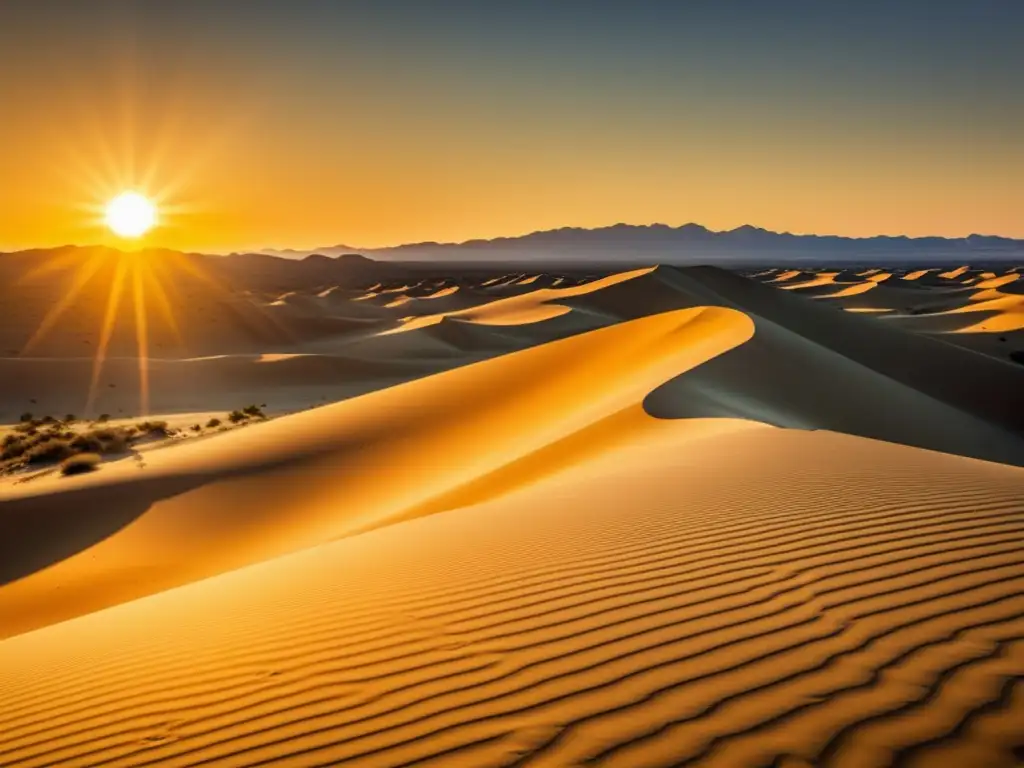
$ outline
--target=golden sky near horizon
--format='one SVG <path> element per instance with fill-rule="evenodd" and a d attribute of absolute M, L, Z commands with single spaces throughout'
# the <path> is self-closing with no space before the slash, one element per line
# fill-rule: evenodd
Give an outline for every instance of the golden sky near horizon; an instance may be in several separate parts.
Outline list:
<path fill-rule="evenodd" d="M 665 19 L 648 8 L 645 15 L 599 19 L 583 31 L 532 6 L 504 20 L 462 15 L 457 25 L 411 18 L 402 39 L 395 20 L 300 1 L 289 15 L 265 8 L 239 17 L 243 6 L 182 3 L 179 10 L 115 14 L 125 4 L 99 3 L 106 13 L 83 15 L 66 3 L 62 14 L 13 9 L 0 36 L 0 102 L 8 108 L 0 124 L 0 249 L 118 241 L 101 225 L 101 205 L 127 188 L 158 199 L 162 223 L 145 238 L 145 245 L 216 251 L 266 247 L 378 246 L 427 240 L 456 241 L 566 226 L 697 222 L 715 230 L 751 224 L 777 230 L 858 236 L 889 234 L 964 236 L 973 232 L 1024 237 L 1024 149 L 1013 126 L 1021 105 L 991 84 L 1013 64 L 994 29 L 958 24 L 925 29 L 936 45 L 913 38 L 896 46 L 843 32 L 845 19 L 822 18 L 806 29 L 781 28 L 763 44 L 715 18 Z M 658 33 L 663 28 L 713 40 L 696 52 Z M 949 46 L 973 30 L 988 35 L 987 49 Z M 928 78 L 965 61 L 978 65 L 969 77 Z M 819 43 L 802 54 L 787 54 L 787 40 L 795 34 Z"/>

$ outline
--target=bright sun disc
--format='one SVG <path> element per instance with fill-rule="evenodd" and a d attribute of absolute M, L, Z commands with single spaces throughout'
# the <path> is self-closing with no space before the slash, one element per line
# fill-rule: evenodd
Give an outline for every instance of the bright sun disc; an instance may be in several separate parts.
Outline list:
<path fill-rule="evenodd" d="M 122 237 L 131 238 L 138 237 L 144 234 L 156 224 L 156 209 L 153 203 L 141 194 L 134 192 L 125 192 L 110 201 L 106 207 L 105 218 L 108 227 L 116 234 Z"/>

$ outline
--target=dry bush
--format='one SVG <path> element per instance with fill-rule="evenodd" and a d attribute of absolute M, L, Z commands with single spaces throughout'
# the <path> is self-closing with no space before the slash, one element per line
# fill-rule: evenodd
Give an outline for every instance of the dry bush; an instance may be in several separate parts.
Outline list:
<path fill-rule="evenodd" d="M 16 438 L 14 435 L 8 435 L 0 448 L 0 461 L 9 461 L 23 456 L 29 446 L 24 440 Z"/>
<path fill-rule="evenodd" d="M 125 452 L 129 449 L 133 436 L 128 430 L 121 428 L 107 428 L 90 431 L 76 436 L 68 443 L 76 452 L 89 453 L 96 453 L 102 455 Z"/>
<path fill-rule="evenodd" d="M 94 429 L 78 434 L 67 428 L 67 423 L 50 417 L 31 419 L 20 424 L 0 441 L 0 471 L 8 471 L 22 468 L 59 463 L 80 454 L 94 454 L 100 456 L 129 452 L 133 442 L 142 436 L 134 428 L 118 427 L 104 427 Z M 148 422 L 146 435 L 164 435 L 166 428 L 166 422 Z"/>
<path fill-rule="evenodd" d="M 145 421 L 133 426 L 142 435 L 148 437 L 169 437 L 172 433 L 166 421 Z"/>
<path fill-rule="evenodd" d="M 25 460 L 28 465 L 47 464 L 59 462 L 71 457 L 75 452 L 67 442 L 55 438 L 51 438 L 33 446 L 24 453 Z"/>
<path fill-rule="evenodd" d="M 61 474 L 65 476 L 75 475 L 88 473 L 96 470 L 102 461 L 102 457 L 94 453 L 81 453 L 68 458 L 61 463 Z"/>
<path fill-rule="evenodd" d="M 102 451 L 104 443 L 92 433 L 85 433 L 74 437 L 69 442 L 72 448 L 78 451 L 85 452 L 94 452 L 98 453 Z"/>

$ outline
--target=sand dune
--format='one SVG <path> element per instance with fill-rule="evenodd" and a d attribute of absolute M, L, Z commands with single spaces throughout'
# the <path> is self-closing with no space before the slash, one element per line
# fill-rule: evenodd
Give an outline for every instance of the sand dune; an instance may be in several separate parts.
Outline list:
<path fill-rule="evenodd" d="M 533 338 L 457 328 L 455 323 L 401 342 L 372 338 L 384 331 L 417 328 L 402 321 L 421 315 L 430 316 L 422 325 L 431 325 L 449 314 L 484 323 L 521 319 L 530 320 L 567 310 L 544 306 L 550 296 L 538 294 L 534 285 L 515 286 L 507 299 L 519 298 L 519 311 L 511 306 L 484 308 L 498 299 L 479 288 L 442 281 L 386 281 L 371 292 L 343 286 L 297 287 L 283 293 L 265 294 L 234 290 L 209 276 L 157 262 L 148 269 L 170 278 L 157 283 L 148 271 L 146 298 L 123 292 L 106 322 L 109 289 L 119 265 L 102 258 L 79 294 L 67 293 L 65 303 L 56 293 L 78 279 L 80 263 L 60 261 L 42 276 L 23 273 L 6 286 L 10 320 L 0 327 L 0 342 L 13 345 L 0 358 L 0 423 L 12 421 L 25 411 L 38 414 L 131 415 L 234 408 L 249 402 L 270 402 L 274 410 L 292 410 L 339 399 L 616 321 L 617 317 L 550 326 Z M 270 370 L 250 364 L 265 355 L 297 355 L 302 361 Z M 150 315 L 144 323 L 139 321 L 138 309 L 145 306 Z M 57 276 L 51 284 L 42 280 L 45 275 Z"/>
<path fill-rule="evenodd" d="M 320 278 L 278 290 L 215 290 L 284 333 L 223 331 L 217 354 L 157 357 L 149 362 L 150 400 L 189 413 L 271 399 L 272 420 L 137 453 L 80 476 L 10 476 L 0 490 L 0 766 L 366 765 L 612 766 L 1015 765 L 1024 753 L 1024 367 L 946 340 L 998 336 L 968 325 L 1013 316 L 1017 272 L 965 267 L 958 270 L 768 270 L 748 278 L 716 268 L 653 268 L 616 273 L 427 275 L 324 284 Z M 51 354 L 0 359 L 0 387 L 6 408 L 53 407 L 76 398 L 93 371 L 93 357 L 73 354 L 64 321 L 52 326 Z M 138 407 L 138 357 L 114 354 L 103 367 L 103 406 Z M 182 322 L 201 335 L 208 326 L 193 317 Z"/>
<path fill-rule="evenodd" d="M 779 286 L 784 290 L 801 290 L 805 289 L 832 285 L 839 273 L 837 272 L 822 272 L 808 280 L 797 282 L 791 279 L 785 285 Z"/>
<path fill-rule="evenodd" d="M 964 267 L 946 271 L 926 269 L 909 272 L 891 272 L 892 278 L 879 282 L 880 272 L 862 275 L 863 279 L 848 280 L 844 273 L 825 272 L 804 274 L 804 290 L 790 282 L 778 286 L 854 312 L 884 314 L 883 321 L 911 331 L 941 337 L 946 341 L 1003 360 L 1024 359 L 1024 285 L 1016 268 L 1002 268 L 995 271 Z M 755 279 L 768 283 L 777 282 L 777 271 L 757 274 Z"/>
<path fill-rule="evenodd" d="M 651 271 L 650 269 L 641 269 L 612 275 L 595 281 L 565 288 L 541 288 L 500 299 L 491 300 L 466 309 L 419 316 L 408 321 L 403 326 L 383 333 L 405 332 L 437 324 L 446 319 L 458 319 L 477 324 L 502 326 L 538 323 L 572 312 L 571 307 L 565 304 L 564 300 L 600 291 L 622 282 L 633 280 Z"/>
<path fill-rule="evenodd" d="M 84 612 L 268 556 L 389 522 L 424 504 L 636 403 L 662 381 L 748 338 L 753 327 L 742 313 L 717 308 L 667 313 L 553 343 L 330 406 L 152 455 L 142 475 L 132 460 L 118 462 L 93 475 L 19 486 L 3 493 L 4 522 L 15 527 L 2 540 L 5 580 L 17 579 L 0 591 L 0 607 L 8 633 Z M 68 509 L 87 510 L 108 521 L 99 527 L 68 515 Z M 291 490 L 293 484 L 314 484 L 312 500 Z M 573 397 L 582 386 L 589 391 L 586 399 Z M 110 497 L 117 499 L 114 510 L 105 508 Z"/>
<path fill-rule="evenodd" d="M 837 312 L 817 301 L 808 301 L 791 292 L 780 291 L 720 270 L 709 270 L 701 274 L 705 283 L 730 296 L 732 305 L 797 331 L 801 336 L 874 370 L 883 372 L 890 378 L 957 409 L 1002 426 L 1018 434 L 1024 429 L 1024 414 L 1018 406 L 1024 380 L 1024 368 L 974 354 L 927 335 L 906 332 L 890 321 L 889 316 L 875 317 Z M 978 397 L 977 392 L 986 392 L 985 397 Z"/>
<path fill-rule="evenodd" d="M 842 436 L 762 428 L 708 436 L 698 442 L 663 440 L 602 456 L 490 503 L 426 517 L 309 550 L 3 642 L 0 688 L 4 693 L 2 760 L 9 765 L 256 765 L 452 765 L 679 765 L 847 764 L 1011 765 L 1021 737 L 1024 613 L 1022 470 Z"/>

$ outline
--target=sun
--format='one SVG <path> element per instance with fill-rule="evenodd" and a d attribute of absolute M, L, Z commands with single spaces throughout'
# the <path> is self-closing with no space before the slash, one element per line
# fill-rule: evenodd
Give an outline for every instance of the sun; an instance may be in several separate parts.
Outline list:
<path fill-rule="evenodd" d="M 107 225 L 116 235 L 126 238 L 136 238 L 142 236 L 157 223 L 157 213 L 156 206 L 144 196 L 136 192 L 127 191 L 117 196 L 107 204 L 105 211 L 105 220 Z"/>

